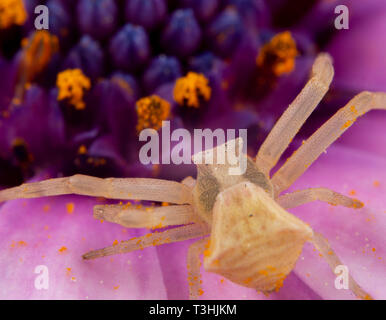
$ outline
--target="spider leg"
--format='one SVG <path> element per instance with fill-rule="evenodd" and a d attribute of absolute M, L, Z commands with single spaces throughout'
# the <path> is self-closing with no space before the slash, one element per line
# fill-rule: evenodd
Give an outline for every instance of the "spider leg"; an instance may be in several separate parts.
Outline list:
<path fill-rule="evenodd" d="M 186 185 L 173 181 L 145 178 L 110 178 L 104 179 L 82 175 L 75 175 L 70 177 L 45 180 L 44 181 L 25 184 L 20 186 L 0 191 L 0 202 L 14 199 L 25 198 L 36 198 L 46 196 L 53 196 L 67 194 L 75 194 L 116 199 L 122 199 L 143 200 L 169 202 L 179 204 L 191 203 L 191 190 Z"/>
<path fill-rule="evenodd" d="M 314 233 L 313 237 L 312 242 L 317 250 L 321 253 L 323 257 L 327 262 L 334 273 L 336 267 L 343 264 L 335 253 L 330 246 L 328 242 L 322 235 L 318 233 Z M 349 288 L 353 294 L 357 297 L 361 299 L 368 300 L 372 300 L 373 298 L 359 286 L 353 278 L 349 274 Z"/>
<path fill-rule="evenodd" d="M 322 99 L 328 90 L 334 74 L 331 58 L 328 54 L 320 54 L 315 61 L 312 70 L 311 78 L 307 83 L 300 93 L 285 111 L 268 135 L 258 152 L 256 159 L 256 163 L 259 169 L 267 176 L 269 176 L 270 171 L 277 163 L 279 159 L 301 127 Z"/>
<path fill-rule="evenodd" d="M 181 183 L 191 188 L 193 188 L 195 186 L 196 182 L 196 180 L 190 176 L 187 177 L 181 181 Z"/>
<path fill-rule="evenodd" d="M 189 287 L 189 296 L 190 300 L 197 300 L 202 293 L 201 288 L 201 280 L 200 269 L 201 265 L 200 256 L 204 251 L 206 243 L 208 242 L 208 238 L 204 238 L 197 241 L 190 246 L 188 251 L 187 262 L 188 275 Z"/>
<path fill-rule="evenodd" d="M 362 92 L 349 101 L 346 106 L 342 108 L 324 124 L 297 150 L 293 154 L 283 166 L 273 175 L 272 182 L 276 189 L 276 195 L 289 188 L 327 148 L 347 130 L 355 121 L 358 117 L 363 115 L 373 109 L 382 109 L 386 110 L 386 93 L 380 93 Z"/>
<path fill-rule="evenodd" d="M 173 225 L 185 225 L 194 221 L 194 212 L 191 205 L 181 205 L 165 206 L 141 208 L 137 208 L 127 205 L 98 205 L 94 207 L 94 218 L 101 220 L 100 219 L 121 225 L 128 228 L 152 228 L 150 229 L 161 228 Z"/>
<path fill-rule="evenodd" d="M 307 189 L 285 194 L 281 196 L 276 200 L 283 208 L 288 209 L 296 207 L 304 204 L 310 202 L 318 200 L 321 201 L 326 202 L 332 205 L 339 205 L 344 206 L 350 208 L 358 209 L 363 207 L 364 205 L 361 201 L 343 195 L 326 188 L 311 188 Z"/>
<path fill-rule="evenodd" d="M 152 246 L 156 246 L 168 243 L 179 242 L 204 236 L 209 233 L 209 229 L 205 225 L 199 224 L 190 224 L 190 225 L 179 227 L 161 232 L 157 233 L 150 233 L 144 236 L 128 240 L 112 246 L 97 250 L 91 251 L 83 255 L 83 259 L 88 260 L 118 254 L 122 254 Z"/>

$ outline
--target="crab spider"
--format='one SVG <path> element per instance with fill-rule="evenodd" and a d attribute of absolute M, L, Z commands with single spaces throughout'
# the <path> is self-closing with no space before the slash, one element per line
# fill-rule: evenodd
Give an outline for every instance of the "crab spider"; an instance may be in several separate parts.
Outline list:
<path fill-rule="evenodd" d="M 122 205 L 98 205 L 94 207 L 94 217 L 127 227 L 136 228 L 163 226 L 179 226 L 162 232 L 154 233 L 112 246 L 86 253 L 83 258 L 87 260 L 136 250 L 151 246 L 197 238 L 201 238 L 189 248 L 187 265 L 189 274 L 190 298 L 195 299 L 199 297 L 200 287 L 200 255 L 204 253 L 204 267 L 207 271 L 217 273 L 238 284 L 265 292 L 277 289 L 294 267 L 305 242 L 309 241 L 320 251 L 333 270 L 342 263 L 323 237 L 286 210 L 308 202 L 318 200 L 355 209 L 364 206 L 361 202 L 324 188 L 308 189 L 282 195 L 307 169 L 325 149 L 350 127 L 357 118 L 372 109 L 386 109 L 386 93 L 361 92 L 351 100 L 309 138 L 272 177 L 270 173 L 300 128 L 328 91 L 334 72 L 330 55 L 320 53 L 313 65 L 310 80 L 277 122 L 260 148 L 255 161 L 248 157 L 246 173 L 233 176 L 228 174 L 229 163 L 221 164 L 197 164 L 197 179 L 189 177 L 180 182 L 155 179 L 135 178 L 104 179 L 81 175 L 26 184 L 0 192 L 0 202 L 18 198 L 31 198 L 69 194 L 76 194 L 116 199 L 161 201 L 175 204 L 170 206 L 152 208 L 145 214 L 143 210 Z M 350 277 L 349 288 L 357 297 L 367 299 L 371 297 Z M 218 147 L 200 154 L 215 156 Z M 242 139 L 232 141 L 240 145 Z"/>

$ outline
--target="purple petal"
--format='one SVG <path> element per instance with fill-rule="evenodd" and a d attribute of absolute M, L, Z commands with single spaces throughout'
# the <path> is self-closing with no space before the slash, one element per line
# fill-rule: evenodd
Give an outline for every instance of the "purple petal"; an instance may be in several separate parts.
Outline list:
<path fill-rule="evenodd" d="M 386 251 L 386 240 L 384 234 L 384 227 L 386 223 L 386 205 L 384 196 L 386 189 L 386 160 L 376 155 L 361 153 L 356 150 L 342 147 L 333 146 L 307 171 L 291 189 L 296 190 L 312 187 L 326 187 L 343 194 L 352 196 L 361 200 L 365 205 L 364 209 L 356 210 L 339 207 L 333 207 L 327 204 L 315 202 L 290 210 L 303 220 L 311 225 L 314 230 L 323 234 L 344 264 L 348 266 L 350 273 L 359 284 L 376 299 L 386 299 L 386 267 L 385 263 Z M 295 269 L 296 274 L 319 295 L 325 299 L 352 299 L 353 297 L 348 290 L 337 290 L 334 286 L 335 276 L 327 264 L 312 247 L 312 245 L 306 245 Z"/>
<path fill-rule="evenodd" d="M 112 245 L 115 240 L 121 241 L 147 233 L 143 230 L 127 230 L 120 226 L 96 220 L 92 217 L 92 207 L 99 202 L 91 198 L 75 196 L 58 197 L 11 201 L 4 204 L 0 209 L 1 248 L 0 257 L 0 273 L 2 281 L 0 287 L 0 298 L 5 299 L 166 299 L 166 294 L 158 258 L 154 248 L 122 255 L 90 261 L 83 261 L 81 255 L 90 250 Z M 49 290 L 36 290 L 34 284 L 36 279 L 39 275 L 34 273 L 35 268 L 40 265 L 47 266 L 49 274 Z"/>
<path fill-rule="evenodd" d="M 372 1 L 356 5 L 357 1 L 349 1 L 347 4 L 350 11 L 350 15 L 355 13 L 356 19 L 350 19 L 350 29 L 338 32 L 328 47 L 328 51 L 333 55 L 336 72 L 334 82 L 337 87 L 344 88 L 349 88 L 355 90 L 386 90 L 386 76 L 383 70 L 385 69 L 385 55 L 386 49 L 385 42 L 381 40 L 386 30 L 386 5 L 378 1 Z"/>

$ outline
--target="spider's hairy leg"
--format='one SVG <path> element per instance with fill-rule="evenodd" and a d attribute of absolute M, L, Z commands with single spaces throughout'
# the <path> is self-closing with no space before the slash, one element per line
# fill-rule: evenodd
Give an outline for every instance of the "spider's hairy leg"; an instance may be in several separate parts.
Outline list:
<path fill-rule="evenodd" d="M 382 109 L 386 110 L 386 93 L 373 93 L 365 91 L 359 94 L 352 99 L 332 117 L 317 130 L 288 160 L 274 175 L 272 181 L 275 187 L 276 195 L 289 188 L 307 169 L 321 154 L 353 124 L 358 117 L 363 115 L 369 111 L 375 109 Z"/>
<path fill-rule="evenodd" d="M 200 224 L 191 224 L 185 226 L 179 227 L 161 232 L 150 233 L 144 236 L 128 240 L 112 246 L 97 250 L 91 251 L 83 255 L 83 259 L 88 260 L 117 254 L 121 254 L 130 252 L 152 246 L 156 246 L 169 243 L 178 242 L 201 237 L 205 236 L 210 232 L 206 225 Z"/>
<path fill-rule="evenodd" d="M 151 228 L 149 229 L 161 228 L 173 225 L 185 225 L 194 221 L 194 212 L 191 205 L 178 205 L 153 207 L 137 208 L 133 206 L 125 205 L 98 205 L 94 207 L 94 218 L 103 220 L 121 225 L 128 228 Z"/>
<path fill-rule="evenodd" d="M 189 286 L 189 296 L 190 300 L 197 300 L 202 293 L 201 284 L 200 266 L 201 268 L 200 254 L 204 253 L 205 247 L 208 241 L 208 237 L 203 239 L 201 239 L 194 243 L 189 247 L 187 259 L 188 278 Z"/>
<path fill-rule="evenodd" d="M 259 169 L 267 176 L 269 176 L 270 171 L 277 163 L 281 156 L 304 123 L 322 99 L 328 90 L 334 74 L 331 58 L 328 54 L 320 54 L 316 59 L 312 68 L 311 78 L 307 83 L 300 93 L 285 111 L 273 128 L 259 150 L 256 159 L 256 163 Z"/>
<path fill-rule="evenodd" d="M 323 257 L 327 262 L 334 273 L 336 267 L 343 264 L 335 253 L 330 246 L 327 240 L 320 234 L 314 232 L 313 238 L 311 242 L 312 242 L 317 250 L 321 253 Z M 361 299 L 368 300 L 372 300 L 373 298 L 359 286 L 353 278 L 349 274 L 349 288 L 353 294 L 357 297 Z"/>
<path fill-rule="evenodd" d="M 326 188 L 308 188 L 310 189 L 300 190 L 292 193 L 288 193 L 283 195 L 276 199 L 277 203 L 279 203 L 283 208 L 288 209 L 292 208 L 311 202 L 319 200 L 320 201 L 326 202 L 332 205 L 339 205 L 344 206 L 350 208 L 358 209 L 363 207 L 364 205 L 362 202 L 356 199 L 348 197 Z"/>
<path fill-rule="evenodd" d="M 105 179 L 78 174 L 70 177 L 51 179 L 38 182 L 24 184 L 20 186 L 0 191 L 0 202 L 14 199 L 25 198 L 35 198 L 47 196 L 52 196 L 68 194 L 75 194 L 115 199 L 142 200 L 169 202 L 179 204 L 191 203 L 191 191 L 189 187 L 178 182 L 165 180 L 145 178 L 109 178 Z"/>

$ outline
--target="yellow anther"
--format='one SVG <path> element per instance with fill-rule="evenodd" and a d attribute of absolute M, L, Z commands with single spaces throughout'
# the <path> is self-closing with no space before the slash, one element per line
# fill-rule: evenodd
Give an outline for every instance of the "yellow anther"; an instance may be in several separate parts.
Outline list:
<path fill-rule="evenodd" d="M 82 155 L 87 154 L 87 147 L 85 145 L 81 145 L 78 149 L 78 154 Z"/>
<path fill-rule="evenodd" d="M 44 30 L 39 31 L 35 31 L 30 37 L 23 39 L 21 44 L 22 50 L 18 73 L 18 77 L 14 95 L 12 102 L 15 105 L 22 103 L 25 90 L 29 88 L 31 81 L 33 81 L 35 77 L 45 69 L 50 62 L 52 57 L 58 50 L 59 46 L 57 37 Z"/>
<path fill-rule="evenodd" d="M 115 77 L 112 77 L 111 81 L 116 84 L 129 95 L 133 95 L 134 94 L 134 90 L 133 89 L 125 80 L 118 76 L 113 76 Z"/>
<path fill-rule="evenodd" d="M 22 25 L 26 22 L 27 18 L 27 13 L 22 0 L 0 0 L 0 29 L 5 29 L 13 25 Z"/>
<path fill-rule="evenodd" d="M 53 55 L 58 51 L 58 40 L 55 35 L 51 35 L 48 31 L 40 30 L 41 31 L 36 31 L 28 38 L 23 39 L 21 44 L 23 49 L 22 63 L 22 67 L 27 75 L 27 81 L 31 80 L 39 73 L 43 71 L 45 67 L 49 64 Z"/>
<path fill-rule="evenodd" d="M 174 99 L 178 104 L 182 105 L 186 105 L 190 107 L 199 108 L 200 98 L 206 101 L 210 100 L 211 94 L 211 90 L 208 79 L 202 74 L 198 74 L 194 72 L 190 72 L 184 77 L 182 77 L 177 80 L 174 89 Z"/>
<path fill-rule="evenodd" d="M 137 113 L 138 117 L 137 130 L 138 133 L 144 129 L 149 128 L 153 129 L 158 130 L 162 127 L 162 121 L 166 120 L 169 116 L 170 112 L 170 106 L 169 102 L 163 99 L 156 95 L 151 95 L 153 96 L 145 97 L 137 101 L 136 106 Z"/>
<path fill-rule="evenodd" d="M 285 31 L 276 35 L 266 44 L 262 47 L 258 56 L 256 60 L 258 66 L 271 69 L 274 75 L 279 76 L 288 73 L 292 72 L 295 66 L 295 59 L 298 54 L 296 43 L 289 31 Z"/>
<path fill-rule="evenodd" d="M 89 79 L 83 73 L 80 69 L 68 69 L 58 74 L 57 81 L 57 86 L 59 90 L 58 97 L 56 98 L 60 101 L 63 100 L 68 99 L 69 103 L 74 106 L 78 110 L 85 109 L 85 104 L 83 100 L 84 92 L 85 90 L 89 90 L 91 87 L 91 83 Z"/>

